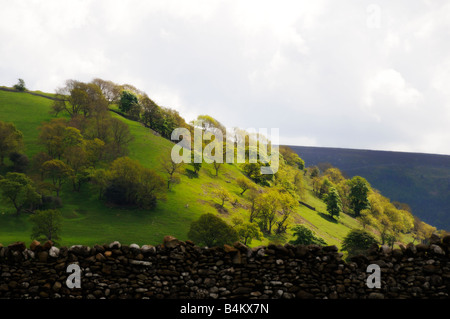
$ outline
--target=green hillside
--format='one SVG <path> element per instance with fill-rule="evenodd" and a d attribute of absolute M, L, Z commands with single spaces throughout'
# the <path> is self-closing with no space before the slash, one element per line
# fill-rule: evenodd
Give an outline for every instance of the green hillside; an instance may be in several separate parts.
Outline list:
<path fill-rule="evenodd" d="M 198 178 L 190 178 L 185 172 L 181 176 L 181 182 L 168 191 L 166 200 L 158 203 L 156 208 L 152 210 L 118 207 L 109 207 L 99 200 L 97 193 L 89 184 L 84 185 L 79 192 L 73 192 L 67 184 L 61 194 L 63 205 L 61 209 L 63 220 L 60 245 L 68 246 L 75 244 L 93 245 L 107 243 L 116 240 L 128 244 L 159 244 L 165 235 L 172 235 L 182 240 L 186 240 L 190 224 L 202 214 L 209 212 L 216 214 L 228 221 L 237 216 L 248 219 L 248 210 L 244 207 L 249 204 L 248 199 L 240 194 L 241 191 L 234 181 L 237 177 L 244 176 L 238 164 L 223 164 L 218 177 L 214 176 L 214 170 L 211 164 L 203 164 Z M 38 143 L 38 126 L 54 117 L 49 112 L 52 101 L 43 97 L 22 93 L 8 92 L 0 90 L 0 121 L 13 122 L 24 135 L 25 152 L 30 158 L 43 149 Z M 315 212 L 301 204 L 292 217 L 292 225 L 302 223 L 312 230 L 329 244 L 340 247 L 343 239 L 351 229 L 360 228 L 360 223 L 352 217 L 342 213 L 338 222 L 328 217 L 325 203 L 314 195 L 310 179 L 304 177 L 306 192 L 303 201 L 316 208 Z M 159 171 L 158 157 L 165 152 L 169 152 L 174 144 L 136 121 L 129 120 L 111 112 L 113 117 L 118 118 L 127 124 L 134 138 L 129 147 L 129 157 L 138 161 L 144 166 Z M 7 244 L 17 241 L 30 242 L 31 227 L 28 214 L 15 215 L 10 207 L 0 202 L 0 243 Z M 216 187 L 222 187 L 228 190 L 237 201 L 236 205 L 232 205 L 231 201 L 225 203 L 226 212 L 218 212 L 215 206 L 220 201 L 211 194 Z M 268 236 L 261 241 L 253 240 L 251 247 L 272 242 L 284 243 L 293 238 L 289 229 L 286 237 Z M 412 239 L 406 235 L 401 241 L 407 242 Z M 2 174 L 6 171 L 3 167 Z"/>

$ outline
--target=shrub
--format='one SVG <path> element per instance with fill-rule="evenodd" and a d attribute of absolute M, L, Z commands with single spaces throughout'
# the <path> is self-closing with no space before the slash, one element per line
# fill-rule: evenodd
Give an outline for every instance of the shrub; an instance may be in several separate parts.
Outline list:
<path fill-rule="evenodd" d="M 210 213 L 202 214 L 197 221 L 192 222 L 188 235 L 188 237 L 199 245 L 211 247 L 216 246 L 221 246 L 225 244 L 230 244 L 234 242 L 239 240 L 238 233 L 229 225 L 225 221 L 218 217 Z"/>

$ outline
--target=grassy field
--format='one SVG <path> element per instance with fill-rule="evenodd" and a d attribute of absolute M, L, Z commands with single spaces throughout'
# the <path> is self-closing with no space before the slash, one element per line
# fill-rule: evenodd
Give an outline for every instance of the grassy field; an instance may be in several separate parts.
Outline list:
<path fill-rule="evenodd" d="M 117 240 L 125 244 L 160 244 L 165 235 L 171 235 L 186 241 L 190 223 L 204 213 L 209 212 L 220 214 L 222 218 L 229 220 L 236 215 L 247 219 L 248 213 L 244 206 L 248 203 L 244 196 L 240 196 L 240 191 L 234 180 L 242 174 L 238 166 L 234 164 L 223 164 L 218 177 L 214 176 L 213 165 L 203 164 L 198 178 L 190 178 L 188 174 L 182 174 L 180 184 L 174 186 L 167 194 L 167 200 L 158 203 L 157 208 L 151 211 L 129 208 L 109 207 L 99 200 L 96 193 L 91 190 L 87 184 L 78 192 L 72 192 L 69 185 L 61 192 L 63 221 L 60 245 L 67 246 L 78 244 L 90 245 L 107 243 Z M 38 127 L 42 122 L 50 120 L 49 108 L 51 100 L 29 94 L 0 91 L 0 120 L 12 122 L 23 132 L 27 155 L 31 156 L 42 149 L 37 143 Z M 293 217 L 293 223 L 303 223 L 329 244 L 340 246 L 343 239 L 352 228 L 360 228 L 359 222 L 352 217 L 342 214 L 338 223 L 326 215 L 326 205 L 312 194 L 311 186 L 307 184 L 308 189 L 304 201 L 315 207 L 315 211 L 301 205 Z M 116 113 L 111 114 L 127 123 L 134 138 L 129 148 L 129 157 L 138 160 L 145 166 L 159 171 L 159 156 L 170 151 L 174 143 L 159 136 L 138 122 L 127 120 Z M 10 208 L 0 203 L 0 243 L 7 244 L 16 241 L 30 242 L 31 226 L 27 215 L 15 216 Z M 212 190 L 218 187 L 226 188 L 240 204 L 233 206 L 229 201 L 224 205 L 227 211 L 219 213 L 214 206 L 220 202 L 212 194 Z M 272 242 L 285 242 L 293 237 L 289 233 L 283 239 L 273 236 L 262 241 L 253 240 L 251 247 Z"/>

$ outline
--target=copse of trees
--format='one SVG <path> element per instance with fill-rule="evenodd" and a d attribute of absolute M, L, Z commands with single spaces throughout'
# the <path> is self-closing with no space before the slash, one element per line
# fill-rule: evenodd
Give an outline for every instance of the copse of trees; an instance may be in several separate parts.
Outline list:
<path fill-rule="evenodd" d="M 104 174 L 96 175 L 94 180 L 104 191 L 103 196 L 108 203 L 119 205 L 132 205 L 147 209 L 155 208 L 157 201 L 165 198 L 165 183 L 162 177 L 158 175 L 155 171 L 142 166 L 139 161 L 133 160 L 128 157 L 122 157 L 115 160 L 110 166 L 109 170 Z"/>

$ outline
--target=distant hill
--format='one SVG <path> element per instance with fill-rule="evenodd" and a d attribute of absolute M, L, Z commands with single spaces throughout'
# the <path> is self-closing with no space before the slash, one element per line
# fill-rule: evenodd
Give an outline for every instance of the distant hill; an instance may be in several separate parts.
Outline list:
<path fill-rule="evenodd" d="M 318 147 L 290 146 L 305 162 L 306 166 L 313 166 L 323 163 L 328 163 L 338 168 L 350 178 L 359 175 L 367 179 L 373 187 L 379 190 L 393 201 L 397 201 L 409 204 L 413 213 L 424 221 L 440 229 L 450 230 L 450 156 L 430 154 L 399 152 L 333 148 Z"/>

